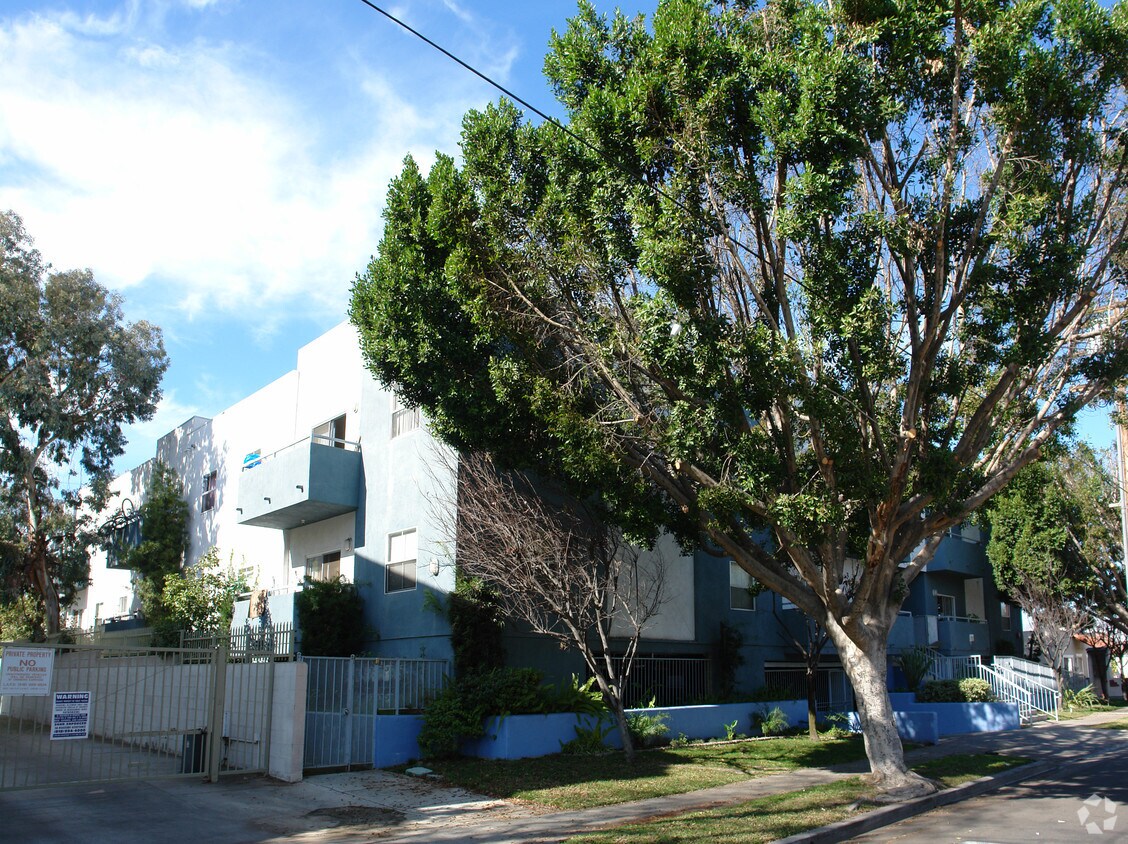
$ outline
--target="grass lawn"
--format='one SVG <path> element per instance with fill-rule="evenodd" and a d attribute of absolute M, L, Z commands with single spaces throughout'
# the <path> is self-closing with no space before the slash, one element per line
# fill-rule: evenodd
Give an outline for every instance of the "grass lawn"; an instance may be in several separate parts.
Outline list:
<path fill-rule="evenodd" d="M 814 743 L 806 735 L 729 743 L 710 743 L 638 752 L 634 765 L 628 764 L 621 753 L 598 755 L 561 755 L 519 760 L 483 760 L 464 758 L 431 761 L 426 764 L 448 783 L 491 796 L 534 803 L 561 810 L 592 807 L 697 790 L 797 768 L 822 767 L 866 758 L 860 737 L 825 739 Z"/>
<path fill-rule="evenodd" d="M 724 808 L 691 813 L 647 823 L 627 825 L 603 832 L 568 838 L 569 844 L 692 844 L 707 840 L 711 844 L 751 844 L 771 841 L 841 820 L 858 811 L 864 811 L 867 804 L 857 805 L 871 795 L 861 777 L 851 777 L 836 782 L 786 794 L 775 795 Z M 1028 762 L 1023 758 L 983 754 L 979 755 L 956 755 L 931 761 L 914 767 L 920 774 L 939 780 L 946 788 Z"/>
<path fill-rule="evenodd" d="M 1114 711 L 1128 707 L 1128 702 L 1121 698 L 1110 698 L 1107 704 L 1100 704 L 1090 707 L 1075 706 L 1071 707 L 1064 703 L 1059 713 L 1059 719 L 1063 721 L 1078 719 L 1096 713 Z"/>
<path fill-rule="evenodd" d="M 1128 730 L 1128 718 L 1127 718 L 1100 724 L 1091 725 L 1097 728 L 1103 729 L 1124 730 Z"/>

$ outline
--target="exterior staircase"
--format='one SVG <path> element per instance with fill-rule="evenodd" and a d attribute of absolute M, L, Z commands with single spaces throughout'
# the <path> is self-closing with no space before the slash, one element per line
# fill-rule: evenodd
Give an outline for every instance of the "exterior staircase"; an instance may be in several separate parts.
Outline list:
<path fill-rule="evenodd" d="M 952 657 L 933 652 L 933 664 L 928 676 L 934 679 L 959 679 L 974 677 L 986 680 L 997 700 L 1018 704 L 1021 723 L 1026 724 L 1039 720 L 1058 720 L 1061 706 L 1061 696 L 1050 668 L 1029 660 L 1013 657 L 996 657 L 992 666 L 984 665 L 978 655 L 963 657 Z"/>

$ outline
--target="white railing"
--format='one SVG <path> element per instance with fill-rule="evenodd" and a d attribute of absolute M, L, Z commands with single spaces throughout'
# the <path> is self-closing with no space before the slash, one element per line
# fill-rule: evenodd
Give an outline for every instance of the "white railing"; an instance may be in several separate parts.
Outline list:
<path fill-rule="evenodd" d="M 979 668 L 979 676 L 990 684 L 994 695 L 1000 701 L 1019 704 L 1020 721 L 1029 722 L 1037 712 L 1058 721 L 1061 702 L 1061 693 L 1054 687 L 1046 686 L 1031 680 L 1022 674 L 1011 671 L 1000 671 L 982 664 Z"/>
<path fill-rule="evenodd" d="M 931 650 L 932 664 L 927 675 L 932 679 L 939 680 L 961 679 L 980 676 L 979 669 L 982 665 L 980 655 L 973 655 L 962 657 L 947 656 Z"/>

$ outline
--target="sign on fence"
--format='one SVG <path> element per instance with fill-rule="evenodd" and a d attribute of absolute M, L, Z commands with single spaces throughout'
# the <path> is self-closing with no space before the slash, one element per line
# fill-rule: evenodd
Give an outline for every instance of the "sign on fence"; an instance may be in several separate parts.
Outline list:
<path fill-rule="evenodd" d="M 86 739 L 89 734 L 91 692 L 55 692 L 52 713 L 51 740 Z"/>
<path fill-rule="evenodd" d="M 6 646 L 3 651 L 3 658 L 0 662 L 0 694 L 14 695 L 46 696 L 50 693 L 55 650 L 51 649 Z"/>

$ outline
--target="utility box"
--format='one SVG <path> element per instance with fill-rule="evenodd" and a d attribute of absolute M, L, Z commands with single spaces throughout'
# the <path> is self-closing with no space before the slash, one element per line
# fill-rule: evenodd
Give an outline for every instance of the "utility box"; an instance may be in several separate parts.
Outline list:
<path fill-rule="evenodd" d="M 184 736 L 181 773 L 188 774 L 204 773 L 206 768 L 205 762 L 207 742 L 207 729 L 201 729 Z"/>

